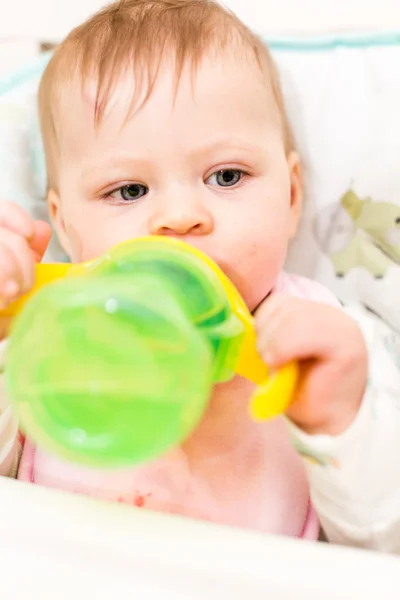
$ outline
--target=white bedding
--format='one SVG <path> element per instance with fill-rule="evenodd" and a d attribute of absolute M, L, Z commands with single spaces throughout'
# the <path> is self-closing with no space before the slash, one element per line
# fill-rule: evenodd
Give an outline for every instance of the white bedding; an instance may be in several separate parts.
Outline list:
<path fill-rule="evenodd" d="M 23 66 L 28 61 L 39 54 L 40 48 L 40 44 L 34 40 L 14 39 L 0 39 L 0 78 L 4 75 L 10 73 Z"/>
<path fill-rule="evenodd" d="M 145 511 L 131 507 L 101 502 L 3 478 L 0 482 L 2 509 L 7 516 L 0 525 L 1 598 L 5 600 L 112 600 L 116 599 L 159 600 L 324 600 L 397 600 L 400 596 L 400 559 L 332 546 L 257 534 Z M 21 513 L 20 508 L 24 502 L 25 510 Z"/>

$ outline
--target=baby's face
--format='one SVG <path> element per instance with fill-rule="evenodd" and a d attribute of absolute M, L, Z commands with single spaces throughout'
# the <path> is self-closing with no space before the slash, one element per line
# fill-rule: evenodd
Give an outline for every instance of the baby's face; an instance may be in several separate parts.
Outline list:
<path fill-rule="evenodd" d="M 270 291 L 284 262 L 288 241 L 295 231 L 301 202 L 301 186 L 296 156 L 286 156 L 278 110 L 258 68 L 249 61 L 232 56 L 218 60 L 205 59 L 192 81 L 190 70 L 184 71 L 176 97 L 174 91 L 174 72 L 167 67 L 163 68 L 149 101 L 126 122 L 127 110 L 133 83 L 130 75 L 118 86 L 104 120 L 96 128 L 93 123 L 94 99 L 90 93 L 84 96 L 77 92 L 66 96 L 59 116 L 61 128 L 59 175 L 59 195 L 50 192 L 50 207 L 61 241 L 73 261 L 89 260 L 102 254 L 121 241 L 145 235 L 165 235 L 179 238 L 207 253 L 218 263 L 239 289 L 250 309 L 254 309 Z"/>

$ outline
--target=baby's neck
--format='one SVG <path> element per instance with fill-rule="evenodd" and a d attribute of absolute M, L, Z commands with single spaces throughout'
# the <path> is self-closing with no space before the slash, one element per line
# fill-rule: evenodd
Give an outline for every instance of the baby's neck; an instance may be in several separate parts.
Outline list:
<path fill-rule="evenodd" d="M 228 383 L 220 384 L 216 386 L 203 419 L 192 436 L 182 446 L 190 461 L 209 461 L 222 459 L 236 453 L 249 452 L 254 445 L 259 446 L 263 435 L 263 427 L 251 420 L 248 409 L 249 400 L 254 387 L 251 383 L 240 377 L 235 377 Z"/>

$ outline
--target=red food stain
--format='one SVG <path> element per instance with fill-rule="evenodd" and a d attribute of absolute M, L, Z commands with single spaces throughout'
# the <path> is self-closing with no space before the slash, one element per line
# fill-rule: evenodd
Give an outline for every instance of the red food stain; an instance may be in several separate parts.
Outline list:
<path fill-rule="evenodd" d="M 134 505 L 137 507 L 142 507 L 145 505 L 146 499 L 147 497 L 148 499 L 151 495 L 151 493 L 144 495 L 137 493 L 133 501 Z"/>
<path fill-rule="evenodd" d="M 128 503 L 140 508 L 144 506 L 147 498 L 151 497 L 152 493 L 148 493 L 144 495 L 137 492 L 133 499 L 130 501 L 126 498 L 122 496 L 117 497 L 117 502 L 120 503 Z"/>

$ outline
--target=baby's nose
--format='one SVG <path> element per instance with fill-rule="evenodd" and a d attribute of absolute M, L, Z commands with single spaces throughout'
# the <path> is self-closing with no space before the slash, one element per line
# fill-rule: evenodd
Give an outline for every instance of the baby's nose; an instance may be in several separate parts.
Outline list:
<path fill-rule="evenodd" d="M 187 197 L 180 198 L 175 197 L 170 199 L 164 198 L 159 204 L 150 219 L 149 226 L 149 231 L 151 235 L 164 235 L 175 236 L 198 235 L 207 235 L 214 229 L 214 221 L 211 213 L 202 203 L 195 199 Z"/>

